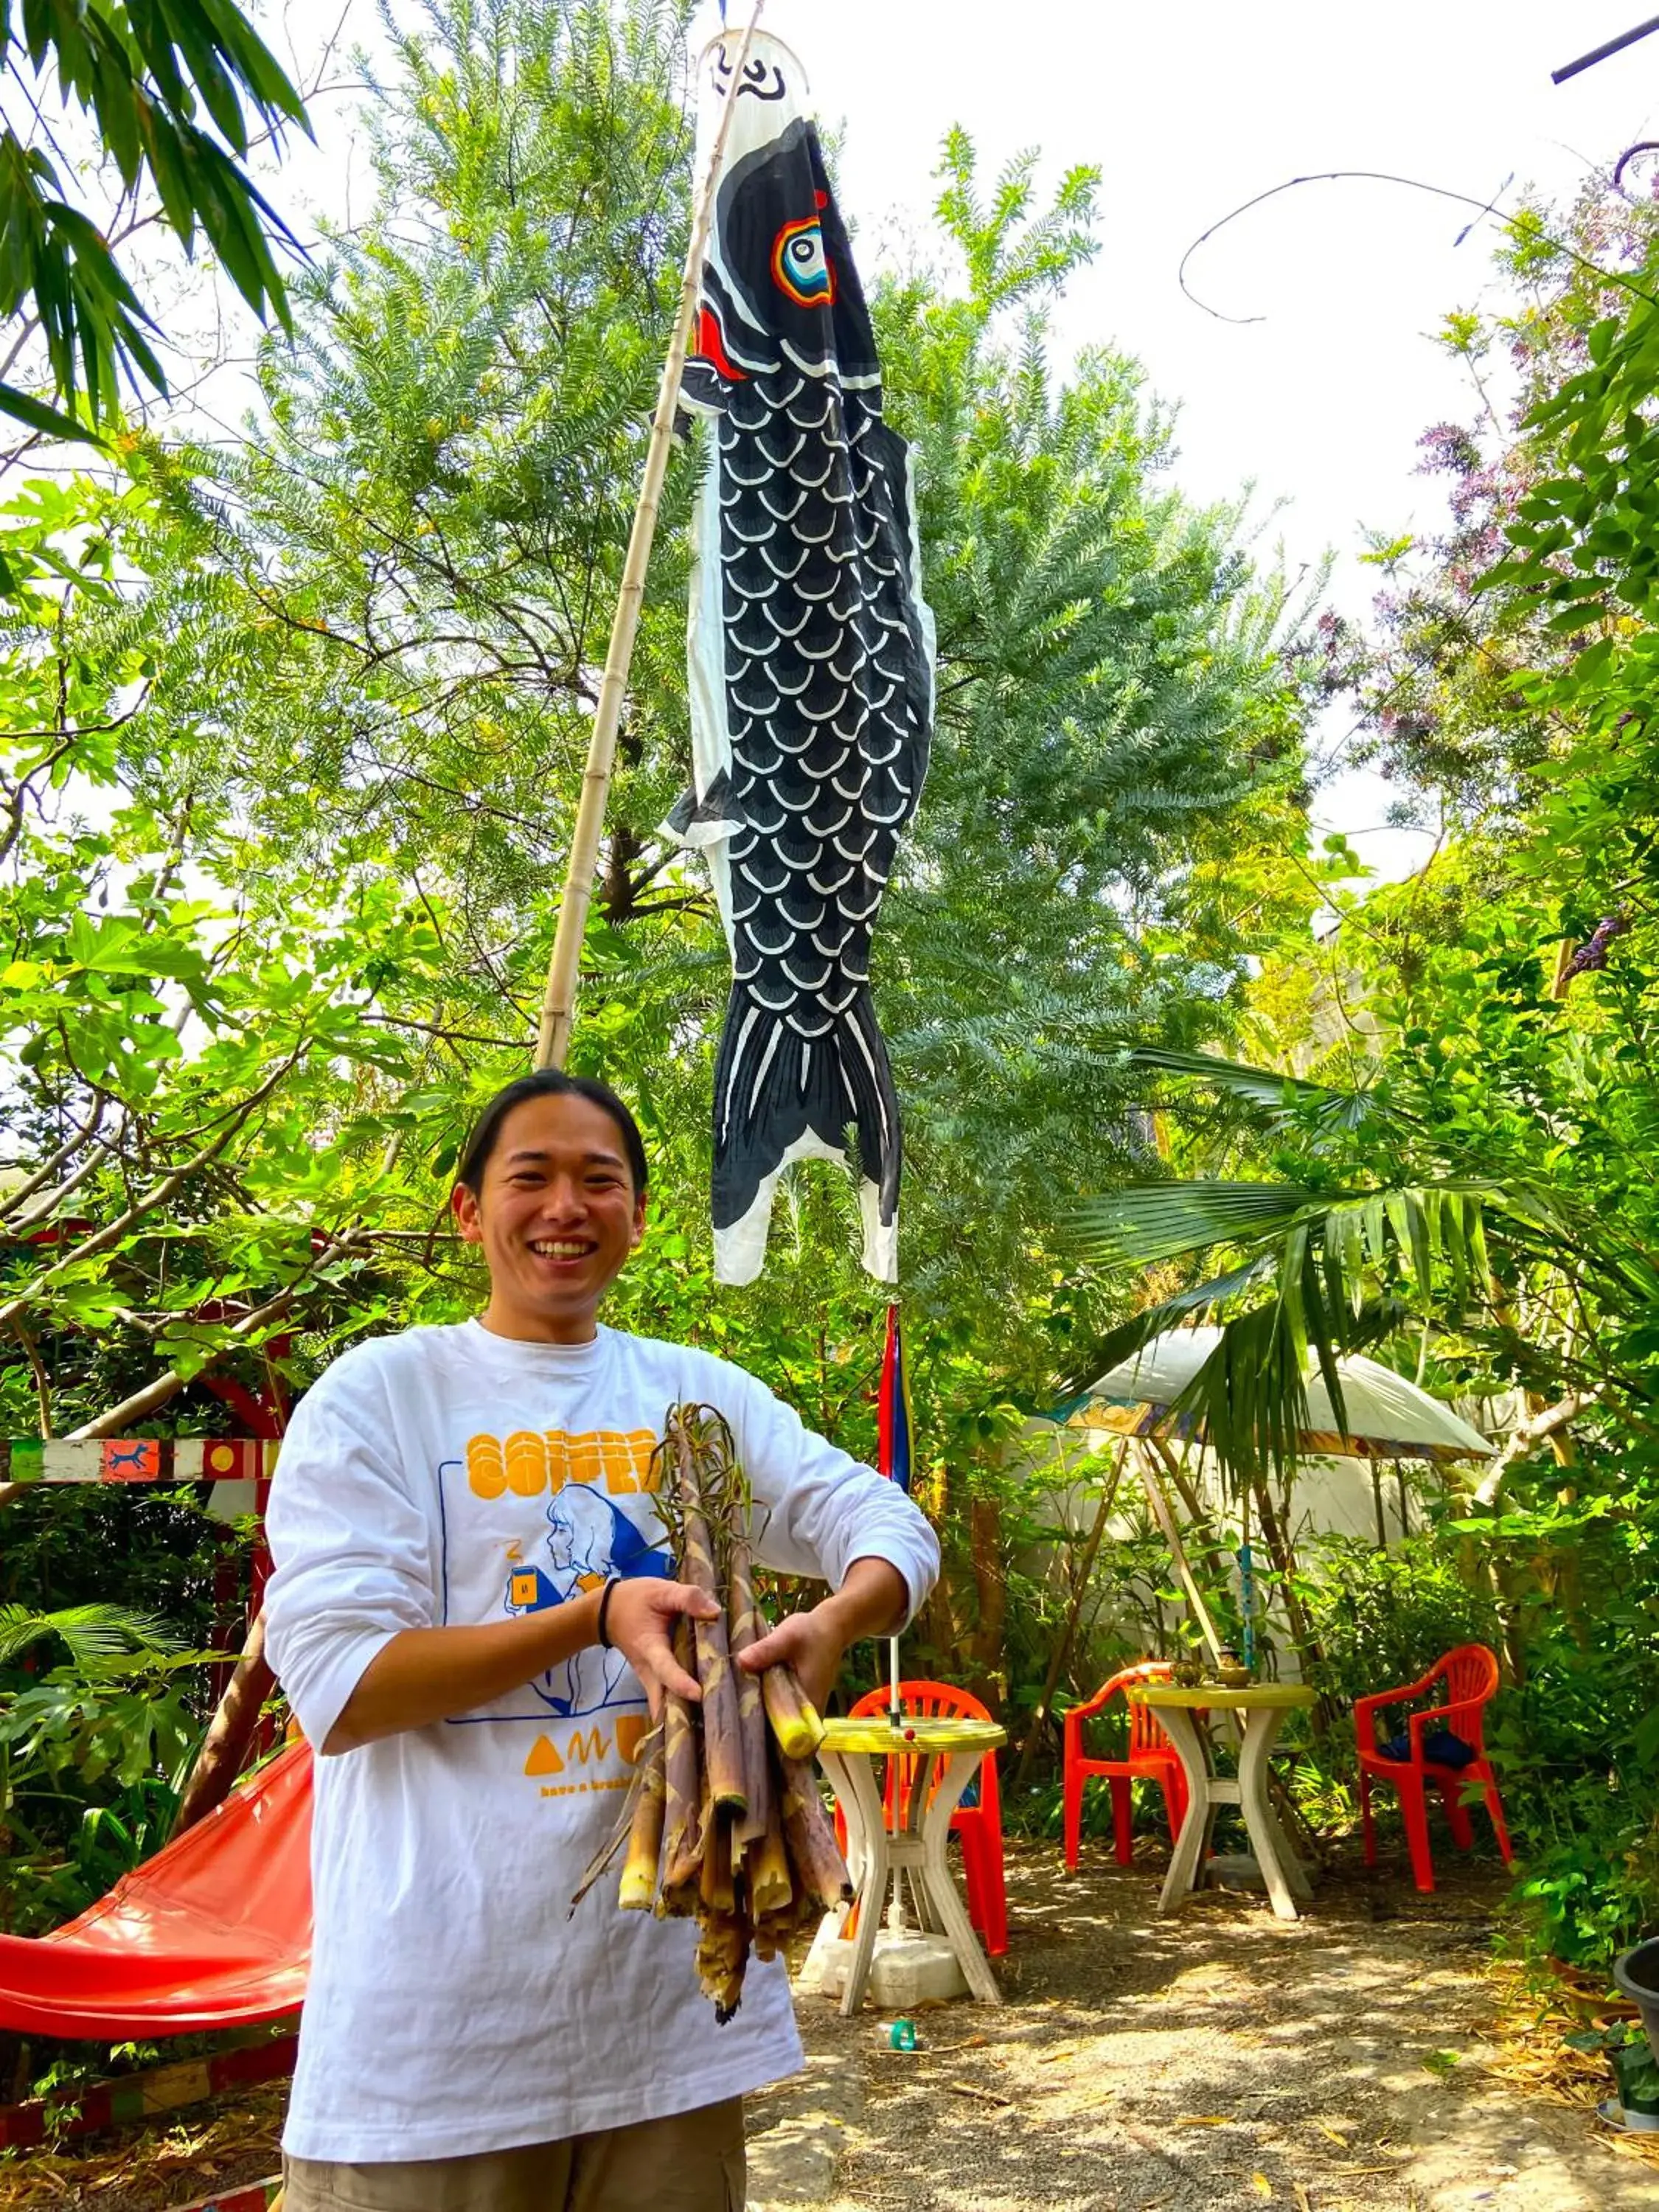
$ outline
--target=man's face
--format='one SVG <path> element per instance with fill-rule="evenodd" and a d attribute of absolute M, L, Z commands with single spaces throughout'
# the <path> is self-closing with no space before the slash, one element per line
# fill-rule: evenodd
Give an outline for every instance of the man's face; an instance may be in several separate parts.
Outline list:
<path fill-rule="evenodd" d="M 620 1129 L 607 1111 L 578 1094 L 556 1094 L 525 1100 L 510 1111 L 501 1126 L 477 1194 L 457 1185 L 451 1205 L 463 1239 L 483 1246 L 492 1282 L 484 1322 L 497 1333 L 519 1339 L 574 1343 L 592 1338 L 599 1301 L 643 1236 L 645 1197 L 634 1190 Z"/>

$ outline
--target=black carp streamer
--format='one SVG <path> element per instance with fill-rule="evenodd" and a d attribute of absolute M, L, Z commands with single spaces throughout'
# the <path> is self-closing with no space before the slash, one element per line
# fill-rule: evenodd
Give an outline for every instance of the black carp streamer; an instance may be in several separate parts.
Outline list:
<path fill-rule="evenodd" d="M 667 827 L 706 854 L 732 954 L 733 976 L 716 1073 L 713 1191 L 717 1276 L 744 1283 L 761 1270 L 776 1176 L 792 1160 L 856 1154 L 868 1271 L 896 1280 L 897 1200 L 902 1151 L 898 1105 L 868 982 L 872 933 L 902 832 L 915 811 L 927 768 L 933 717 L 933 628 L 922 596 L 908 448 L 883 420 L 881 380 L 871 322 L 811 122 L 799 111 L 799 64 L 781 43 L 758 33 L 736 95 L 721 48 L 713 50 L 715 98 L 737 97 L 682 404 L 709 423 L 696 518 L 689 635 L 694 779 Z"/>

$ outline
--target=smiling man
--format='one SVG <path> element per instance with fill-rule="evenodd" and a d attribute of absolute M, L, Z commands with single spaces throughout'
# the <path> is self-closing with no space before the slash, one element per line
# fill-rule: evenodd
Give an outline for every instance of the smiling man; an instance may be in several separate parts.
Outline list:
<path fill-rule="evenodd" d="M 670 1650 L 677 1618 L 712 1610 L 712 1600 L 672 1578 L 650 1459 L 668 1405 L 699 1400 L 726 1413 L 754 1490 L 757 1551 L 768 1565 L 827 1581 L 830 1595 L 777 1624 L 744 1663 L 788 1658 L 821 1702 L 851 1641 L 900 1627 L 938 1572 L 937 1542 L 906 1496 L 813 1433 L 751 1376 L 704 1352 L 603 1328 L 599 1304 L 644 1235 L 647 1163 L 633 1116 L 605 1085 L 545 1071 L 501 1091 L 479 1119 L 451 1195 L 459 1234 L 483 1249 L 491 1294 L 476 1319 L 374 1340 L 344 1354 L 306 1395 L 283 1443 L 268 1524 L 276 1570 L 266 1595 L 269 1651 L 319 1759 L 313 1850 L 316 1943 L 284 2145 L 289 2212 L 743 2212 L 742 2095 L 801 2063 L 783 1966 L 752 1965 L 737 2019 L 718 2029 L 694 1977 L 695 1925 L 619 1911 L 609 1882 L 567 1917 L 580 1871 L 614 1821 L 642 1735 L 665 1686 L 697 1693 Z"/>

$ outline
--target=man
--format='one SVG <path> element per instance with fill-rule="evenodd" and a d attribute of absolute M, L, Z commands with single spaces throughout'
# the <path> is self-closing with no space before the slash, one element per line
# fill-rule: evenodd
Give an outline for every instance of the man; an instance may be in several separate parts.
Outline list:
<path fill-rule="evenodd" d="M 828 1580 L 832 1595 L 781 1621 L 744 1656 L 754 1668 L 787 1658 L 821 1703 L 851 1641 L 898 1630 L 932 1586 L 939 1548 L 923 1518 L 900 1492 L 813 1434 L 752 1376 L 706 1353 L 601 1328 L 599 1303 L 643 1236 L 647 1166 L 635 1121 L 605 1085 L 547 1072 L 507 1086 L 483 1114 L 451 1198 L 460 1236 L 483 1249 L 491 1295 L 477 1319 L 371 1340 L 349 1351 L 307 1393 L 284 1441 L 268 1523 L 276 1571 L 266 1595 L 268 1649 L 302 1728 L 319 1752 L 314 1834 L 315 1951 L 284 2144 L 290 2212 L 743 2212 L 742 2095 L 802 2063 L 782 1966 L 752 1964 L 736 2020 L 719 2027 L 694 1978 L 694 1926 L 618 1911 L 611 1881 L 567 1915 L 581 1869 L 617 1817 L 635 1752 L 665 1687 L 697 1694 L 670 1650 L 676 1619 L 712 1611 L 712 1600 L 672 1577 L 649 1479 L 649 1455 L 671 1402 L 702 1401 L 726 1413 L 753 1489 L 758 1554 L 769 1565 Z"/>

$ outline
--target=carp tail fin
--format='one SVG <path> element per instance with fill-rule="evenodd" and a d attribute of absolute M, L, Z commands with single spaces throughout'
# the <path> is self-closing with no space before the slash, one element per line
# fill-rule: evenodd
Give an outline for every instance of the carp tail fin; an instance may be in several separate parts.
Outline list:
<path fill-rule="evenodd" d="M 783 1167 L 803 1158 L 843 1161 L 856 1168 L 864 1226 L 864 1266 L 878 1281 L 896 1281 L 896 1201 L 902 1151 L 898 1109 L 887 1054 L 867 986 L 860 986 L 843 1012 L 833 1014 L 816 1005 L 809 1010 L 819 1033 L 805 1036 L 785 1016 L 767 1009 L 740 983 L 733 983 L 716 1068 L 713 1200 L 717 1280 L 737 1285 L 754 1279 L 763 1262 L 774 1192 Z"/>

